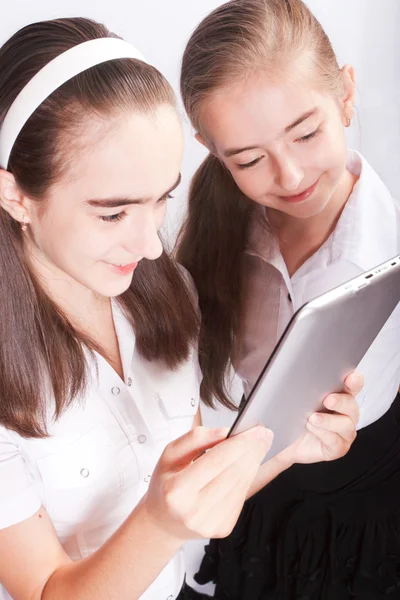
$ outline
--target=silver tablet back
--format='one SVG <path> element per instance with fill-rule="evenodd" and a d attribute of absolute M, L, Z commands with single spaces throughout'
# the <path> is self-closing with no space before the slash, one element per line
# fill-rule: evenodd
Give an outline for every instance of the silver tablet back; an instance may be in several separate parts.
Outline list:
<path fill-rule="evenodd" d="M 322 401 L 329 393 L 342 390 L 345 377 L 356 368 L 400 300 L 400 256 L 395 258 L 315 299 L 307 304 L 294 315 L 249 396 L 245 406 L 231 429 L 230 436 L 261 423 L 274 431 L 274 442 L 266 458 L 270 458 L 292 443 L 304 433 L 306 420 L 311 413 L 322 408 Z"/>

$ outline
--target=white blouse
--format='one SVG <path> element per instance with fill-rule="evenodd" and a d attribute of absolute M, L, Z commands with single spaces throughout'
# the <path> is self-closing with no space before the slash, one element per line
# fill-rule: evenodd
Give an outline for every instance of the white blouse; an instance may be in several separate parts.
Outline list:
<path fill-rule="evenodd" d="M 394 200 L 385 185 L 364 158 L 355 152 L 349 151 L 347 168 L 359 178 L 332 234 L 319 250 L 304 263 L 294 275 L 290 277 L 276 239 L 265 231 L 259 218 L 254 219 L 246 257 L 246 264 L 248 280 L 243 318 L 244 325 L 243 340 L 235 367 L 238 374 L 243 381 L 245 392 L 249 392 L 292 316 L 304 303 L 400 253 L 400 204 Z M 358 398 L 361 413 L 358 429 L 364 427 L 375 421 L 387 411 L 395 397 L 400 383 L 400 309 L 399 305 L 357 368 L 365 376 L 365 386 Z"/>
<path fill-rule="evenodd" d="M 64 549 L 74 561 L 83 558 L 98 550 L 127 518 L 146 491 L 154 468 L 162 452 L 167 444 L 191 429 L 199 403 L 200 372 L 196 353 L 175 371 L 169 371 L 159 363 L 145 361 L 136 351 L 134 334 L 128 321 L 117 304 L 113 301 L 113 315 L 119 343 L 124 373 L 124 382 L 101 355 L 91 360 L 91 380 L 84 398 L 74 403 L 49 429 L 50 436 L 45 439 L 25 439 L 13 431 L 0 427 L 0 528 L 5 528 L 30 517 L 43 505 L 49 514 Z M 141 598 L 145 600 L 174 600 L 180 591 L 184 578 L 184 562 L 182 549 L 170 562 Z M 0 600 L 11 599 L 5 589 L 0 587 Z"/>

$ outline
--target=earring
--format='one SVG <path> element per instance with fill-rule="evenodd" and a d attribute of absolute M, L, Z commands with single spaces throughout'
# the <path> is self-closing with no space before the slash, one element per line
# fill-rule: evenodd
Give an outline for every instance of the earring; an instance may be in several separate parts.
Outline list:
<path fill-rule="evenodd" d="M 25 215 L 23 215 L 21 227 L 21 228 L 24 233 L 27 229 L 27 223 L 25 221 Z"/>
<path fill-rule="evenodd" d="M 351 120 L 348 116 L 346 119 L 346 126 L 347 128 L 350 127 L 351 123 Z"/>

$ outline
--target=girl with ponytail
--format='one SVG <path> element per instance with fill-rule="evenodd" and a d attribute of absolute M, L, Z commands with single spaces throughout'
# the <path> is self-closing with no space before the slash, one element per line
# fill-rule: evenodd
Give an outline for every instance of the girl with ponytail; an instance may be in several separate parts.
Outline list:
<path fill-rule="evenodd" d="M 190 191 L 188 216 L 179 239 L 177 258 L 191 273 L 198 291 L 201 316 L 199 348 L 203 377 L 201 393 L 206 404 L 220 403 L 235 409 L 226 388 L 231 364 L 241 379 L 247 395 L 291 317 L 303 303 L 400 253 L 400 207 L 366 160 L 359 154 L 346 148 L 344 130 L 351 125 L 354 114 L 355 76 L 350 64 L 340 68 L 326 33 L 302 0 L 229 0 L 207 16 L 191 35 L 182 60 L 181 94 L 198 139 L 210 153 L 194 177 Z M 198 582 L 216 581 L 215 598 L 238 600 L 328 600 L 398 598 L 400 587 L 400 399 L 398 393 L 400 378 L 400 308 L 395 311 L 358 368 L 365 378 L 365 387 L 357 398 L 360 409 L 358 436 L 347 455 L 334 463 L 322 452 L 319 465 L 300 457 L 271 484 L 247 501 L 235 530 L 226 540 L 211 541 L 197 577 Z M 344 412 L 339 403 L 324 405 L 340 413 Z M 320 416 L 321 421 L 332 418 L 332 413 Z"/>

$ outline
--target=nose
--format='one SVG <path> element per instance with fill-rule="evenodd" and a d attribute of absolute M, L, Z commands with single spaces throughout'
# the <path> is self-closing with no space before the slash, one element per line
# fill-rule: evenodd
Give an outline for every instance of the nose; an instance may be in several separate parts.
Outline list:
<path fill-rule="evenodd" d="M 124 248 L 128 251 L 130 255 L 139 258 L 146 258 L 150 260 L 154 260 L 162 254 L 163 248 L 158 232 L 158 227 L 157 216 L 151 208 L 141 207 L 143 209 L 138 211 L 133 217 L 133 220 L 127 228 L 125 233 Z"/>
<path fill-rule="evenodd" d="M 275 159 L 277 175 L 277 182 L 281 188 L 289 192 L 295 192 L 299 187 L 304 177 L 304 173 L 302 169 L 295 159 L 286 154 Z"/>

